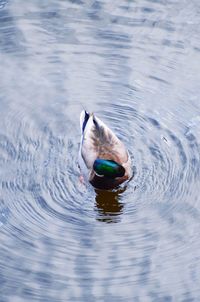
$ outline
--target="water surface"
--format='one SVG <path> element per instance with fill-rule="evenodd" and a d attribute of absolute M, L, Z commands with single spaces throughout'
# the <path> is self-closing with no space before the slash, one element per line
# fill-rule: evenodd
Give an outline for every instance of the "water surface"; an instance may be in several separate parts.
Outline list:
<path fill-rule="evenodd" d="M 200 4 L 198 0 L 186 1 L 138 0 L 132 1 L 56 1 L 20 0 L 4 1 L 0 0 L 0 58 L 1 66 L 0 89 L 0 274 L 0 302 L 43 301 L 92 301 L 180 302 L 200 301 L 200 209 L 199 187 L 200 183 L 200 84 Z M 134 178 L 123 191 L 112 192 L 97 192 L 89 185 L 80 183 L 77 162 L 80 137 L 79 114 L 83 108 L 94 112 L 113 129 L 129 150 L 133 161 Z"/>

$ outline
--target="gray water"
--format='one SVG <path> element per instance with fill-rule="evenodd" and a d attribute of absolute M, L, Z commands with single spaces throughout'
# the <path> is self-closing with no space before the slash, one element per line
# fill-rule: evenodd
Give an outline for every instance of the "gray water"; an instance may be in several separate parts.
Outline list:
<path fill-rule="evenodd" d="M 52 302 L 63 301 L 164 302 L 177 301 L 185 302 L 200 301 L 200 136 L 200 0 L 183 1 L 160 0 L 110 1 L 16 0 L 0 2 L 0 226 L 0 302 L 45 301 Z M 126 145 L 132 157 L 134 177 L 125 190 L 110 192 L 96 192 L 89 184 L 80 182 L 77 161 L 80 137 L 79 114 L 83 108 L 96 113 L 119 137 Z"/>

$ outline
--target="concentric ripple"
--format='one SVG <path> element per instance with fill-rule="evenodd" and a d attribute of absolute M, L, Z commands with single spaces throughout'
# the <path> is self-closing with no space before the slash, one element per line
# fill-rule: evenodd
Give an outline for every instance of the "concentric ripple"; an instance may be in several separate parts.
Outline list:
<path fill-rule="evenodd" d="M 1 135 L 0 147 L 2 156 L 1 165 L 9 164 L 12 168 L 7 176 L 1 177 L 1 187 L 4 193 L 1 200 L 0 219 L 2 234 L 6 240 L 2 255 L 12 248 L 15 251 L 10 254 L 9 267 L 2 273 L 6 279 L 5 292 L 13 280 L 9 274 L 14 270 L 19 275 L 23 284 L 23 298 L 32 295 L 36 298 L 38 293 L 25 285 L 23 275 L 28 269 L 30 285 L 41 284 L 42 288 L 50 286 L 55 278 L 59 289 L 63 285 L 74 288 L 85 287 L 102 293 L 106 281 L 112 296 L 119 300 L 126 296 L 128 301 L 133 295 L 131 288 L 142 282 L 149 289 L 156 286 L 157 279 L 160 275 L 157 265 L 151 278 L 154 260 L 161 268 L 161 272 L 165 271 L 167 266 L 174 258 L 174 245 L 179 256 L 175 266 L 181 266 L 184 260 L 191 262 L 191 244 L 197 247 L 199 220 L 197 183 L 199 182 L 199 143 L 193 125 L 177 127 L 181 131 L 169 129 L 158 116 L 152 116 L 128 106 L 103 104 L 105 109 L 96 113 L 118 134 L 129 150 L 132 160 L 134 176 L 125 188 L 108 192 L 95 191 L 90 185 L 79 180 L 80 174 L 77 163 L 79 143 L 79 128 L 75 137 L 54 134 L 49 125 L 39 127 L 33 123 L 27 127 L 26 118 L 21 113 L 21 123 L 17 115 L 11 118 L 20 128 L 9 126 L 15 141 Z M 97 275 L 101 270 L 107 277 L 112 270 L 113 274 L 111 281 Z M 196 274 L 198 266 L 194 268 L 186 267 L 187 272 Z M 38 268 L 27 269 L 34 261 L 38 262 Z M 57 290 L 54 286 L 49 292 L 55 297 Z M 119 121 L 126 120 L 126 127 L 119 126 Z M 25 247 L 29 250 L 22 258 L 21 253 Z M 171 281 L 163 285 L 161 280 L 160 287 L 171 286 Z M 156 258 L 170 259 L 163 263 Z M 20 270 L 16 266 L 16 258 L 20 264 Z M 108 113 L 113 110 L 112 120 Z M 116 286 L 120 288 L 115 297 Z M 80 292 L 77 299 L 84 294 Z M 110 231 L 106 226 L 111 225 Z M 39 290 L 39 295 L 44 296 Z M 68 277 L 65 281 L 66 272 Z M 18 295 L 15 288 L 14 293 Z M 130 249 L 134 249 L 134 254 Z"/>
<path fill-rule="evenodd" d="M 1 67 L 0 90 L 0 277 L 0 302 L 21 301 L 76 302 L 147 302 L 200 301 L 200 258 L 199 254 L 200 204 L 199 192 L 200 178 L 200 155 L 199 56 L 200 52 L 199 35 L 199 2 L 150 0 L 132 1 L 90 1 L 74 0 L 64 1 L 0 1 L 0 55 Z M 94 190 L 89 183 L 81 181 L 77 162 L 80 139 L 79 114 L 84 109 L 94 112 L 109 125 L 125 144 L 132 158 L 133 178 L 128 184 L 110 192 Z"/>

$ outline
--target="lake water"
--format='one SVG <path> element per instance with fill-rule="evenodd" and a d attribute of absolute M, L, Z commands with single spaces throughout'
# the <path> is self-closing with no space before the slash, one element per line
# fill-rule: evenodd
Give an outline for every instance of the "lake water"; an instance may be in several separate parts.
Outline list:
<path fill-rule="evenodd" d="M 161 0 L 87 1 L 79 0 L 63 1 L 16 0 L 0 1 L 0 225 L 0 302 L 44 301 L 51 302 L 69 301 L 86 302 L 171 302 L 200 302 L 200 99 L 200 0 L 182 1 Z M 129 150 L 132 158 L 134 177 L 125 190 L 113 192 L 97 192 L 89 185 L 80 183 L 77 162 L 80 137 L 79 114 L 83 108 L 96 113 L 123 141 Z"/>

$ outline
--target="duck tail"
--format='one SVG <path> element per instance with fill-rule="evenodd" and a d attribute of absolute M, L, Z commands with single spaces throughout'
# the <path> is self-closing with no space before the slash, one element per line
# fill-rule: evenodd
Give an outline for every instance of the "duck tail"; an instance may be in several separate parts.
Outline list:
<path fill-rule="evenodd" d="M 86 110 L 83 110 L 80 115 L 80 126 L 82 133 L 83 133 L 87 123 L 89 119 L 90 115 Z"/>

